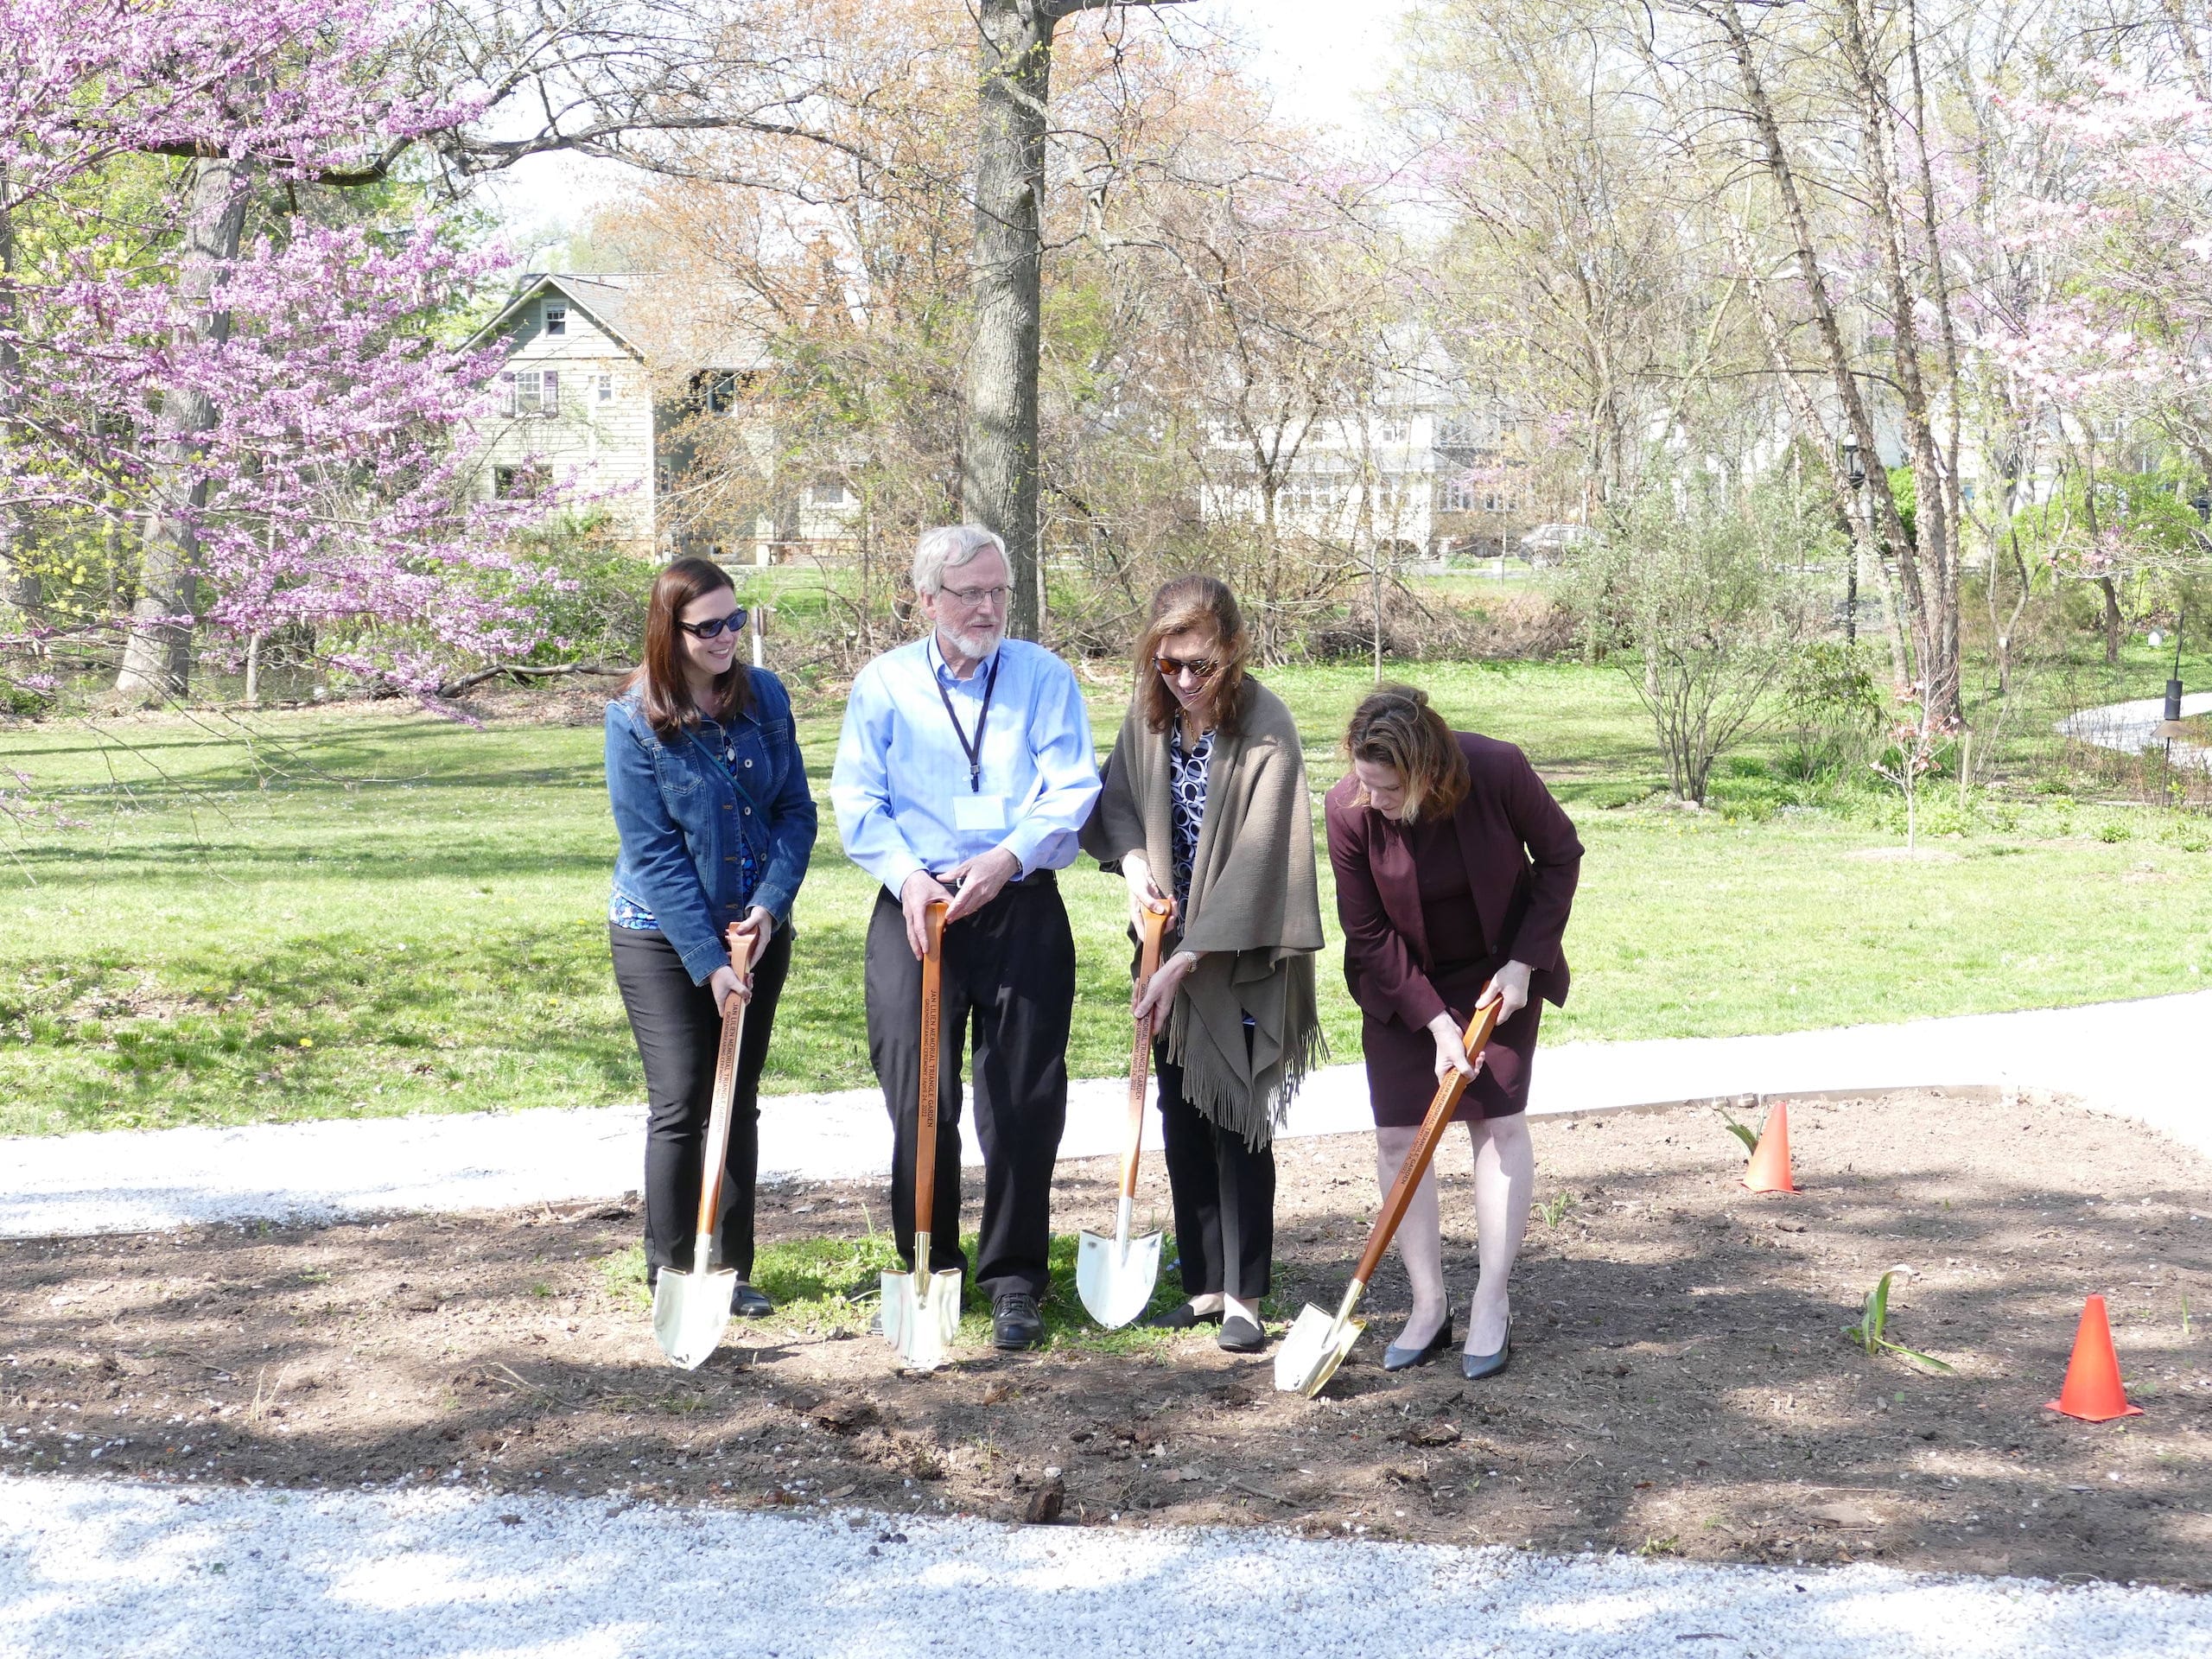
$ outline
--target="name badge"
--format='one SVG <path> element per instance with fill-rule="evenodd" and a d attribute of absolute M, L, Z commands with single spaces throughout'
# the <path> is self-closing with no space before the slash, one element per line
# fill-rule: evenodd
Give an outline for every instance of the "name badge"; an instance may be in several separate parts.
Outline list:
<path fill-rule="evenodd" d="M 957 792 L 954 797 L 954 822 L 956 829 L 964 832 L 993 832 L 1003 830 L 1007 826 L 1007 798 L 1001 794 L 981 794 L 970 792 Z"/>

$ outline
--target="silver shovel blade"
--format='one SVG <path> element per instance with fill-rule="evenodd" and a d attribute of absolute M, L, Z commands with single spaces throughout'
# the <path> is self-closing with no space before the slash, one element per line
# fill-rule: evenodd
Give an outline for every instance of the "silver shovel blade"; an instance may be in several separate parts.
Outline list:
<path fill-rule="evenodd" d="M 1128 1239 L 1125 1246 L 1111 1237 L 1096 1236 L 1086 1230 L 1079 1235 L 1076 1282 L 1084 1307 L 1100 1325 L 1109 1330 L 1122 1328 L 1138 1318 L 1150 1303 L 1156 1285 L 1163 1236 L 1160 1231 Z"/>
<path fill-rule="evenodd" d="M 940 1366 L 957 1330 L 960 1313 L 962 1274 L 957 1268 L 935 1272 L 924 1280 L 918 1299 L 913 1274 L 889 1272 L 880 1274 L 880 1308 L 883 1333 L 906 1369 L 926 1371 Z"/>
<path fill-rule="evenodd" d="M 1277 1390 L 1296 1392 L 1313 1397 L 1325 1385 L 1356 1343 L 1365 1326 L 1363 1319 L 1342 1319 L 1309 1303 L 1304 1306 L 1277 1351 L 1274 1369 Z"/>
<path fill-rule="evenodd" d="M 688 1274 L 664 1268 L 658 1274 L 655 1287 L 652 1322 L 657 1343 L 671 1363 L 689 1371 L 703 1363 L 719 1346 L 730 1315 L 731 1303 L 738 1280 L 734 1270 Z"/>

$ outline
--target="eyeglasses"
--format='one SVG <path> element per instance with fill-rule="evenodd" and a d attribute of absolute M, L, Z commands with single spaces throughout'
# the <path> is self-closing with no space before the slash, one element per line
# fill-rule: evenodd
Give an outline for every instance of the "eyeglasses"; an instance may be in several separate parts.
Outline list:
<path fill-rule="evenodd" d="M 1201 683 L 1211 679 L 1220 671 L 1221 664 L 1216 659 L 1186 660 L 1163 656 L 1154 658 L 1154 666 L 1162 677 L 1172 681 L 1187 672 Z"/>
<path fill-rule="evenodd" d="M 940 588 L 939 594 L 942 598 L 950 599 L 968 608 L 975 608 L 987 604 L 995 607 L 1007 600 L 1010 593 L 1010 587 L 1002 584 L 991 587 L 973 588 Z"/>
<path fill-rule="evenodd" d="M 747 622 L 747 610 L 740 607 L 725 617 L 697 622 L 677 621 L 677 626 L 694 637 L 703 640 L 715 639 L 725 632 L 734 633 L 743 631 Z"/>

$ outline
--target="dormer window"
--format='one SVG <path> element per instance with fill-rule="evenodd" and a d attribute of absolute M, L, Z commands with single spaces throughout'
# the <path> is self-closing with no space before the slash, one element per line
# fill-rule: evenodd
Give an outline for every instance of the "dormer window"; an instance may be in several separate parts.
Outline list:
<path fill-rule="evenodd" d="M 549 302 L 544 304 L 543 313 L 543 332 L 549 336 L 565 336 L 568 315 L 568 308 L 564 303 Z"/>

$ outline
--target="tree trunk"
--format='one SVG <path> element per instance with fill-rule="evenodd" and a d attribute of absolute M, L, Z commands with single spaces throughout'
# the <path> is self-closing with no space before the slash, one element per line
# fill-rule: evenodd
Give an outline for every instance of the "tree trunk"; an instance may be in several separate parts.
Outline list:
<path fill-rule="evenodd" d="M 1043 191 L 1052 36 L 1057 11 L 1036 0 L 979 0 L 981 100 L 978 130 L 972 278 L 976 315 L 967 365 L 967 416 L 961 480 L 963 514 L 998 533 L 1007 546 L 1014 589 L 1007 626 L 1016 638 L 1036 639 L 1041 620 L 1038 463 Z"/>
<path fill-rule="evenodd" d="M 0 442 L 11 442 L 22 404 L 20 358 L 12 339 L 16 320 L 11 181 L 5 161 L 0 161 Z M 38 610 L 42 597 L 37 574 L 27 563 L 29 553 L 19 511 L 13 502 L 0 502 L 0 573 L 8 581 L 10 598 L 29 621 Z"/>
<path fill-rule="evenodd" d="M 1721 0 L 1710 14 L 1726 33 L 1760 146 L 1762 162 L 1777 189 L 1800 276 L 1805 287 L 1834 391 L 1852 435 L 1866 460 L 1867 487 L 1873 502 L 1869 538 L 1898 550 L 1898 571 L 1906 590 L 1904 598 L 1916 621 L 1913 644 L 1923 645 L 1917 620 L 1926 614 L 1916 563 L 1913 560 L 1898 509 L 1880 461 L 1875 430 L 1836 312 L 1827 278 L 1815 251 L 1811 225 L 1775 109 L 1758 67 L 1751 41 L 1734 0 Z M 1877 553 L 1877 569 L 1887 586 L 1890 573 Z M 1931 665 L 1923 662 L 1914 664 L 1924 678 Z"/>
<path fill-rule="evenodd" d="M 184 695 L 188 688 L 197 594 L 198 516 L 207 499 L 207 480 L 199 464 L 201 435 L 214 427 L 218 414 L 210 400 L 197 391 L 172 388 L 163 395 L 153 452 L 152 500 L 134 617 L 116 688 L 123 695 L 149 702 Z M 199 342 L 218 344 L 228 338 L 232 319 L 215 296 L 218 281 L 238 255 L 246 212 L 248 164 L 231 156 L 214 156 L 194 162 L 177 294 L 191 336 Z"/>
<path fill-rule="evenodd" d="M 1914 646 L 1924 697 L 1934 716 L 1948 721 L 1962 718 L 1955 566 L 1956 553 L 1948 460 L 1940 453 L 1928 372 L 1931 365 L 1923 358 L 1916 318 L 1923 300 L 1948 327 L 1948 292 L 1937 276 L 1931 295 L 1917 294 L 1909 271 L 1904 222 L 1910 210 L 1904 201 L 1894 148 L 1897 124 L 1858 10 L 1859 0 L 1846 0 L 1844 39 L 1858 93 L 1864 163 L 1871 176 L 1866 200 L 1878 226 L 1891 309 L 1896 383 L 1906 416 L 1910 462 L 1916 486 L 1915 538 L 1897 543 L 1899 567 L 1914 605 Z M 1932 269 L 1940 272 L 1941 250 L 1931 230 L 1927 238 Z M 1949 386 L 1953 409 L 1957 404 L 1955 377 Z"/>
<path fill-rule="evenodd" d="M 2123 620 L 2115 582 L 2110 575 L 2098 575 L 2095 580 L 2103 599 L 2103 627 L 2106 665 L 2109 668 L 2118 668 Z"/>

